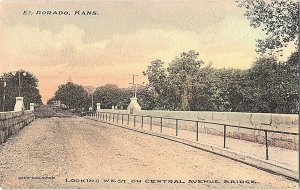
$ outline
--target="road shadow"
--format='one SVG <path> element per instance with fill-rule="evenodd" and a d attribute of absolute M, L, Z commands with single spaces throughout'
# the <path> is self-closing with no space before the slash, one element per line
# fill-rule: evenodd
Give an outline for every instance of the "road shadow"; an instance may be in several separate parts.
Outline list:
<path fill-rule="evenodd" d="M 36 118 L 43 118 L 58 117 L 65 118 L 76 117 L 81 115 L 82 114 L 68 109 L 63 109 L 55 107 L 47 106 L 40 106 L 35 109 L 35 114 Z"/>

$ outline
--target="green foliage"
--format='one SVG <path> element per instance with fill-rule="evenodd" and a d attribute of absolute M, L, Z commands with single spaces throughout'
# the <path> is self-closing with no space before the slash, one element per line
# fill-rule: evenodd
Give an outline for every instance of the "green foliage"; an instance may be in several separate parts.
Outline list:
<path fill-rule="evenodd" d="M 299 80 L 299 51 L 296 51 L 289 57 L 288 61 L 284 63 L 283 70 L 284 68 L 283 76 L 285 76 L 283 79 L 283 85 L 285 88 L 285 93 L 284 91 L 285 99 L 285 104 L 283 108 L 285 108 L 280 112 L 287 113 L 295 113 L 299 112 L 299 85 L 300 87 Z"/>
<path fill-rule="evenodd" d="M 111 109 L 113 105 L 114 106 L 117 106 L 118 109 L 127 109 L 128 106 L 130 102 L 130 98 L 133 97 L 133 89 L 131 88 L 119 88 L 117 85 L 113 84 L 106 84 L 108 85 L 101 86 L 96 89 L 94 93 L 94 98 L 95 102 L 97 102 L 101 103 L 101 108 L 107 109 Z M 148 110 L 146 109 L 151 109 L 155 108 L 156 103 L 155 98 L 156 93 L 153 88 L 147 85 L 145 86 L 141 86 L 141 85 L 137 87 L 137 95 L 138 101 L 142 108 Z"/>
<path fill-rule="evenodd" d="M 189 110 L 239 112 L 259 112 L 282 113 L 297 113 L 299 110 L 298 93 L 299 79 L 298 66 L 299 52 L 294 52 L 286 62 L 278 62 L 276 58 L 272 57 L 260 57 L 249 70 L 229 69 L 214 69 L 211 65 L 203 66 L 204 63 L 198 59 L 198 54 L 194 50 L 187 53 L 182 53 L 180 57 L 176 57 L 168 66 L 160 60 L 154 60 L 144 73 L 149 78 L 149 84 L 137 86 L 137 97 L 142 109 Z M 116 106 L 120 109 L 126 109 L 133 94 L 133 88 L 120 88 L 114 84 L 108 84 L 97 88 L 94 93 L 94 103 L 100 102 L 102 108 L 111 109 L 112 106 Z M 56 93 L 54 99 L 59 100 L 71 107 L 87 107 L 91 101 L 87 93 L 81 86 L 70 83 L 65 84 L 67 85 L 62 85 Z"/>
<path fill-rule="evenodd" d="M 210 65 L 201 69 L 200 74 L 202 80 L 197 82 L 199 84 L 195 86 L 193 93 L 193 97 L 190 102 L 192 109 L 190 110 L 203 110 L 210 111 L 208 110 L 227 111 L 243 111 L 243 98 L 244 92 L 242 88 L 242 85 L 244 81 L 243 79 L 245 71 L 234 69 L 213 69 Z"/>
<path fill-rule="evenodd" d="M 152 61 L 151 64 L 144 73 L 144 75 L 147 75 L 150 84 L 158 94 L 158 107 L 162 109 L 181 110 L 188 110 L 190 109 L 188 101 L 191 99 L 192 84 L 193 85 L 195 81 L 195 75 L 199 72 L 200 66 L 204 63 L 200 60 L 198 60 L 199 53 L 192 50 L 190 51 L 181 53 L 180 57 L 176 57 L 169 65 L 167 68 L 161 60 Z M 172 96 L 169 95 L 172 94 Z"/>
<path fill-rule="evenodd" d="M 153 87 L 149 86 L 151 85 L 146 85 L 144 86 L 139 86 L 137 89 L 137 96 L 138 102 L 142 108 L 142 109 L 147 110 L 151 110 L 156 108 L 157 93 L 156 92 Z"/>
<path fill-rule="evenodd" d="M 263 57 L 256 61 L 255 63 L 249 71 L 247 75 L 247 80 L 251 81 L 249 91 L 252 95 L 253 101 L 252 109 L 256 112 L 275 112 L 275 110 L 278 105 L 278 95 L 280 89 L 281 83 L 281 79 L 278 77 L 280 76 L 282 67 L 279 64 L 276 59 L 272 57 L 268 58 Z"/>
<path fill-rule="evenodd" d="M 85 108 L 87 109 L 88 105 L 88 92 L 80 85 L 69 82 L 67 83 L 62 85 L 60 85 L 58 89 L 55 93 L 55 98 L 56 100 L 60 100 L 61 102 L 62 103 L 72 108 L 78 109 Z"/>
<path fill-rule="evenodd" d="M 298 1 L 288 0 L 273 0 L 268 3 L 264 0 L 237 0 L 239 6 L 246 8 L 245 16 L 250 20 L 250 25 L 255 28 L 262 27 L 262 30 L 266 32 L 267 37 L 265 39 L 261 39 L 257 40 L 257 51 L 263 54 L 268 50 L 270 54 L 273 50 L 282 51 L 282 48 L 287 46 L 289 42 L 295 42 L 297 48 L 298 48 L 299 22 L 299 10 Z"/>
<path fill-rule="evenodd" d="M 249 71 L 247 75 L 248 80 L 251 81 L 249 90 L 253 96 L 252 110 L 256 112 L 289 113 L 294 113 L 298 112 L 298 99 L 299 77 L 297 66 L 294 54 L 299 54 L 295 52 L 288 60 L 287 62 L 283 63 L 278 62 L 275 58 L 262 58 L 258 60 Z"/>
<path fill-rule="evenodd" d="M 111 109 L 113 105 L 114 106 L 118 106 L 118 108 L 126 108 L 129 103 L 130 99 L 130 92 L 120 88 L 115 84 L 106 84 L 108 85 L 101 86 L 97 88 L 96 89 L 94 93 L 94 98 L 95 102 L 97 102 L 101 103 L 101 108 L 107 109 Z"/>
<path fill-rule="evenodd" d="M 199 53 L 192 50 L 188 52 L 183 52 L 180 57 L 176 57 L 169 65 L 168 71 L 169 73 L 169 77 L 170 83 L 172 83 L 174 94 L 178 97 L 177 102 L 179 99 L 180 105 L 180 110 L 190 110 L 189 101 L 191 98 L 191 93 L 193 86 L 194 83 L 195 85 L 195 77 L 198 73 L 200 68 L 204 61 L 198 60 Z"/>
<path fill-rule="evenodd" d="M 54 97 L 53 97 L 48 100 L 47 101 L 47 105 L 53 104 L 51 103 L 56 100 L 58 100 Z"/>
<path fill-rule="evenodd" d="M 38 80 L 32 73 L 22 70 L 21 70 L 14 73 L 11 72 L 5 73 L 4 72 L 0 79 L 1 86 L 0 84 L 1 92 L 1 112 L 3 109 L 3 103 L 5 103 L 5 111 L 11 111 L 14 109 L 15 101 L 15 97 L 19 96 L 19 72 L 20 74 L 20 96 L 24 97 L 24 104 L 26 109 L 29 109 L 29 104 L 34 102 L 37 106 L 42 104 L 41 96 L 38 89 Z M 6 87 L 4 87 L 4 80 L 6 83 Z M 3 101 L 3 97 L 5 94 L 5 101 Z M 24 74 L 22 73 L 26 73 L 26 75 Z"/>
<path fill-rule="evenodd" d="M 147 70 L 142 73 L 145 75 L 147 75 L 148 79 L 150 85 L 157 94 L 155 106 L 158 109 L 168 109 L 173 108 L 176 102 L 172 101 L 172 97 L 168 96 L 172 93 L 172 89 L 168 88 L 169 86 L 170 81 L 168 79 L 168 74 L 167 69 L 165 63 L 158 59 L 156 60 L 151 62 L 150 66 L 148 66 Z"/>
<path fill-rule="evenodd" d="M 197 56 L 187 58 L 186 55 L 174 59 L 167 68 L 162 61 L 153 61 L 144 74 L 148 76 L 149 81 L 149 85 L 155 91 L 153 100 L 156 102 L 153 109 L 184 110 L 218 111 L 239 112 L 260 112 L 283 113 L 298 113 L 298 93 L 299 82 L 298 65 L 299 54 L 298 51 L 291 55 L 287 61 L 282 63 L 277 61 L 274 57 L 262 57 L 257 60 L 250 69 L 246 70 L 232 69 L 216 69 L 211 67 L 211 65 L 199 68 L 204 62 L 196 60 Z"/>

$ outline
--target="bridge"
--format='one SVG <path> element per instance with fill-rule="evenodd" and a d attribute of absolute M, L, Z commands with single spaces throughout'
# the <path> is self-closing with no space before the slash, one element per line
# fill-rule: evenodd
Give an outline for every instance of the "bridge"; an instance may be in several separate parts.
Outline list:
<path fill-rule="evenodd" d="M 236 188 L 296 188 L 298 184 L 290 171 L 296 171 L 298 150 L 276 147 L 272 145 L 268 145 L 268 155 L 266 159 L 266 144 L 253 142 L 226 136 L 204 133 L 200 129 L 201 123 L 197 121 L 185 121 L 194 123 L 198 128 L 192 131 L 184 128 L 180 118 L 155 117 L 147 115 L 137 115 L 115 112 L 107 110 L 91 113 L 83 117 L 72 114 L 66 111 L 53 110 L 51 115 L 37 118 L 32 122 L 31 112 L 15 113 L 13 117 L 1 117 L 2 131 L 12 131 L 11 126 L 20 126 L 13 131 L 8 133 L 10 137 L 2 141 L 0 151 L 0 186 L 6 188 L 113 188 L 122 189 L 126 188 L 187 189 L 209 188 L 213 189 Z M 230 134 L 230 124 L 226 129 L 226 134 Z M 268 170 L 266 164 L 273 165 L 273 169 Z M 36 117 L 40 114 L 36 109 Z M 173 127 L 167 124 L 173 122 Z M 213 144 L 207 145 L 210 141 Z"/>

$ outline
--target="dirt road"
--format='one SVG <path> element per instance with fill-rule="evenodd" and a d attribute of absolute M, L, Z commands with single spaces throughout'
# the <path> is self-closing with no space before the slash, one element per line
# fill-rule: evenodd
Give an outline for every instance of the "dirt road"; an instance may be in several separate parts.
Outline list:
<path fill-rule="evenodd" d="M 0 146 L 0 186 L 6 188 L 106 188 L 131 189 L 154 188 L 158 189 L 175 188 L 183 188 L 187 189 L 194 188 L 236 188 L 292 188 L 297 188 L 297 183 L 286 179 L 225 158 L 174 142 L 112 126 L 98 122 L 78 117 L 66 118 L 59 118 L 53 117 L 45 119 L 38 119 L 14 136 L 7 142 Z M 240 180 L 239 183 L 230 180 Z"/>

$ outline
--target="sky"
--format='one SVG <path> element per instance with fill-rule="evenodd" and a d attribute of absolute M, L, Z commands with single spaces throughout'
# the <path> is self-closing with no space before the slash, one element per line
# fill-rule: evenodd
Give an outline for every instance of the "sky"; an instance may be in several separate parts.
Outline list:
<path fill-rule="evenodd" d="M 181 53 L 193 50 L 199 51 L 199 59 L 203 60 L 206 66 L 210 63 L 216 68 L 234 68 L 249 69 L 258 56 L 255 50 L 255 39 L 263 38 L 264 34 L 261 30 L 250 27 L 249 22 L 243 14 L 245 10 L 238 7 L 234 0 L 154 1 L 38 1 L 9 1 L 1 0 L 0 5 L 0 73 L 22 69 L 33 73 L 39 80 L 39 88 L 44 103 L 53 96 L 59 85 L 65 83 L 71 78 L 73 82 L 85 86 L 92 86 L 96 87 L 106 84 L 116 84 L 121 87 L 128 87 L 131 80 L 129 74 L 133 73 L 138 75 L 137 79 L 138 83 L 147 82 L 147 78 L 141 74 L 146 70 L 151 61 L 158 59 L 168 63 Z M 94 11 L 97 15 L 83 15 L 88 11 Z M 68 15 L 57 15 L 58 10 Z M 42 14 L 49 12 L 53 14 Z"/>

